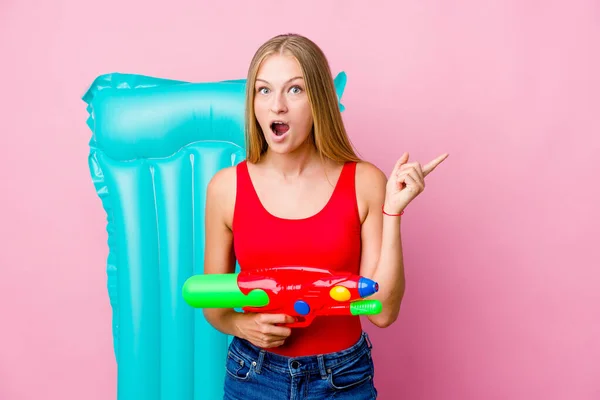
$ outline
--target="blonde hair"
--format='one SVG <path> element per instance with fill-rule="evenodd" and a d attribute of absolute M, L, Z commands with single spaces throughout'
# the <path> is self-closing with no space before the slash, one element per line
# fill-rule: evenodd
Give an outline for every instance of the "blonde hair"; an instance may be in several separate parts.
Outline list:
<path fill-rule="evenodd" d="M 322 50 L 313 42 L 305 37 L 295 34 L 286 34 L 273 37 L 262 45 L 255 54 L 250 64 L 246 85 L 246 113 L 245 122 L 246 128 L 247 160 L 252 163 L 258 162 L 268 147 L 261 128 L 255 116 L 254 103 L 256 77 L 261 64 L 268 56 L 288 52 L 298 61 L 302 71 L 314 121 L 310 139 L 315 146 L 321 157 L 326 157 L 337 162 L 360 161 L 349 139 L 342 120 L 334 85 L 328 62 Z"/>

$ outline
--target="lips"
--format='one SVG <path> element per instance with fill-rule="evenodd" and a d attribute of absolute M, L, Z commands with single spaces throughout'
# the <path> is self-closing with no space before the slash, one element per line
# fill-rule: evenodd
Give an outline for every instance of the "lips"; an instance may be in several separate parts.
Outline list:
<path fill-rule="evenodd" d="M 289 129 L 289 125 L 286 123 L 282 121 L 273 121 L 270 125 L 270 127 L 273 133 L 277 136 L 281 136 L 286 133 Z"/>

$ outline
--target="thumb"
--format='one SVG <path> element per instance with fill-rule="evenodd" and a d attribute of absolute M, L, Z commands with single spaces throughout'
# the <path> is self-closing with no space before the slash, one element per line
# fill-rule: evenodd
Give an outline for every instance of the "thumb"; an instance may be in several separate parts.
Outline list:
<path fill-rule="evenodd" d="M 404 152 L 401 157 L 397 160 L 393 169 L 392 174 L 396 174 L 398 172 L 402 165 L 407 163 L 409 158 L 409 154 L 408 152 Z"/>

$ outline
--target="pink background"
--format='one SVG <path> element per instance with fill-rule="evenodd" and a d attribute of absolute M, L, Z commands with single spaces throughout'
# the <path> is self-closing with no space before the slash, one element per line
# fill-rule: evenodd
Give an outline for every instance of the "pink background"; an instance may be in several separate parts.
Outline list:
<path fill-rule="evenodd" d="M 387 172 L 405 149 L 423 164 L 444 151 L 451 155 L 428 179 L 428 189 L 407 210 L 403 227 L 408 287 L 400 319 L 393 327 L 383 330 L 367 327 L 375 346 L 377 383 L 382 399 L 503 399 L 588 400 L 600 398 L 600 298 L 598 157 L 600 149 L 600 8 L 595 1 L 462 1 L 392 1 L 369 6 L 363 1 L 278 2 L 185 1 L 161 2 L 110 0 L 94 3 L 71 0 L 32 3 L 3 0 L 0 4 L 0 43 L 2 87 L 0 91 L 0 269 L 0 399 L 11 400 L 46 398 L 100 400 L 113 399 L 116 385 L 105 269 L 107 250 L 104 212 L 93 188 L 86 161 L 90 133 L 85 124 L 85 104 L 79 99 L 96 75 L 117 71 L 196 81 L 243 78 L 253 52 L 266 39 L 280 32 L 295 31 L 313 38 L 327 53 L 334 73 L 344 70 L 348 75 L 344 116 L 352 139 L 364 157 Z"/>

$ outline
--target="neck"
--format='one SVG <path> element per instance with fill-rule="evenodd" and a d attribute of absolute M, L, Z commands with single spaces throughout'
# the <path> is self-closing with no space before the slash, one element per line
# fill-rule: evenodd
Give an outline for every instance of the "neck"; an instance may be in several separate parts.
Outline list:
<path fill-rule="evenodd" d="M 291 153 L 281 154 L 273 152 L 270 149 L 265 153 L 263 163 L 271 168 L 284 178 L 292 178 L 300 175 L 309 168 L 316 164 L 320 164 L 320 158 L 316 149 L 311 143 L 307 142 Z"/>

